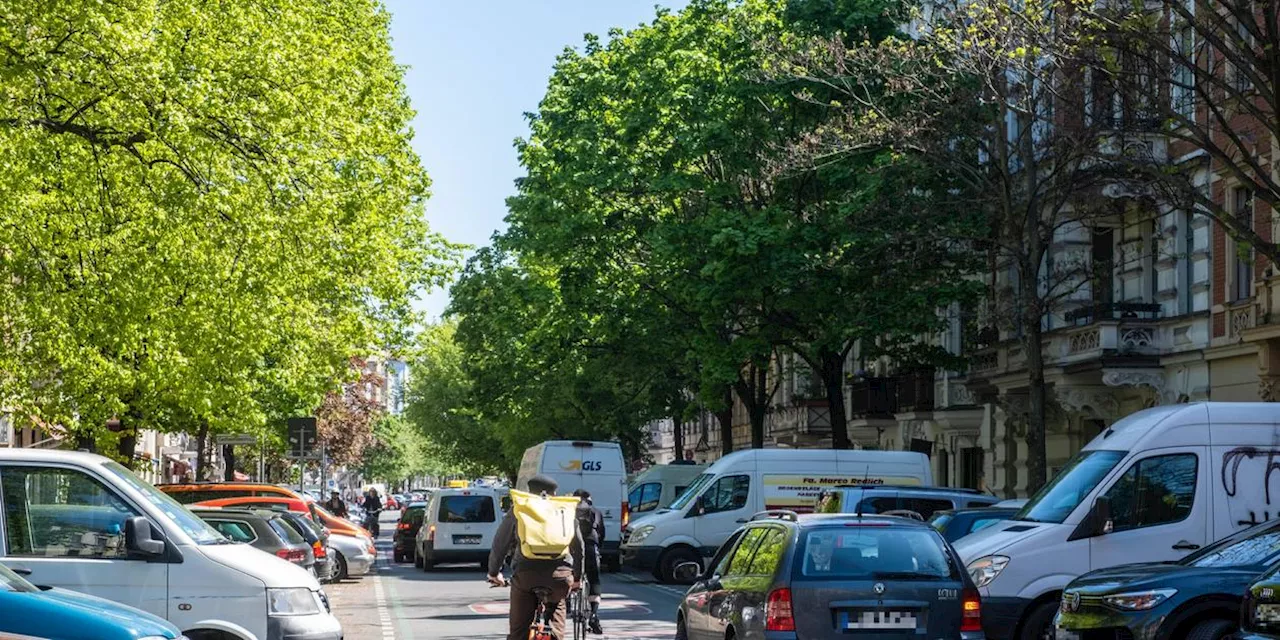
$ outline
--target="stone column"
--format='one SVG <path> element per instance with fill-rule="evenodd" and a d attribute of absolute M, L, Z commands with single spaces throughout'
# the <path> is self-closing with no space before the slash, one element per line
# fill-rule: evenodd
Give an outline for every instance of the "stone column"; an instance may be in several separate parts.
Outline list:
<path fill-rule="evenodd" d="M 1280 338 L 1273 338 L 1259 342 L 1259 399 L 1266 402 L 1280 402 Z"/>

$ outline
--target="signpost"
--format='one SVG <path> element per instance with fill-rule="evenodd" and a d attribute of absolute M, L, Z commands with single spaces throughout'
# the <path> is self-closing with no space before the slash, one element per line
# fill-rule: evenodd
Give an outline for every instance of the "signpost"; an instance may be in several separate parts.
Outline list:
<path fill-rule="evenodd" d="M 316 459 L 318 453 L 317 440 L 316 419 L 312 417 L 294 417 L 287 420 L 287 435 L 289 449 L 287 456 L 291 458 L 305 460 Z"/>

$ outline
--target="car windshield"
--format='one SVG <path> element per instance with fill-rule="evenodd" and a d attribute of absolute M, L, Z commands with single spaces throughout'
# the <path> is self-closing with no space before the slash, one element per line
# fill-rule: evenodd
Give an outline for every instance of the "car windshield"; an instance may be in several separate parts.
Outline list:
<path fill-rule="evenodd" d="M 115 462 L 107 462 L 103 466 L 118 478 L 136 490 L 163 513 L 198 545 L 230 543 L 220 533 L 203 520 L 196 516 L 167 494 L 157 489 L 149 483 L 143 480 L 121 465 Z"/>
<path fill-rule="evenodd" d="M 1280 523 L 1271 522 L 1248 529 L 1213 544 L 1183 559 L 1180 563 L 1189 566 L 1205 568 L 1262 565 L 1269 565 L 1280 558 Z"/>
<path fill-rule="evenodd" d="M 486 495 L 455 495 L 443 497 L 440 503 L 438 518 L 441 523 L 473 523 L 492 522 L 496 521 L 493 498 Z"/>
<path fill-rule="evenodd" d="M 807 532 L 797 550 L 798 558 L 794 580 L 894 579 L 919 580 L 950 580 L 959 578 L 958 568 L 950 561 L 944 542 L 937 532 L 926 528 L 908 528 L 892 526 L 855 526 L 851 527 L 825 527 Z"/>
<path fill-rule="evenodd" d="M 1031 522 L 1062 523 L 1097 485 L 1125 456 L 1127 452 L 1110 450 L 1081 451 L 1011 519 Z"/>
<path fill-rule="evenodd" d="M 705 473 L 698 476 L 671 504 L 669 508 L 673 510 L 680 510 L 687 506 L 697 495 L 701 493 L 702 489 L 712 481 L 715 476 L 709 473 Z"/>
<path fill-rule="evenodd" d="M 15 573 L 3 565 L 0 565 L 0 591 L 19 592 L 34 592 L 39 590 L 37 588 Z"/>
<path fill-rule="evenodd" d="M 941 513 L 936 513 L 929 519 L 928 523 L 939 531 L 943 531 L 954 516 L 950 513 L 940 512 Z"/>

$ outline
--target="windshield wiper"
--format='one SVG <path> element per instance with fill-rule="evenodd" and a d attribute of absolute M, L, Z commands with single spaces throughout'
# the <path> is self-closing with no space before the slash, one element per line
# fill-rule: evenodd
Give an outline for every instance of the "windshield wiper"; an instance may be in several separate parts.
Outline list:
<path fill-rule="evenodd" d="M 1040 523 L 1042 521 L 1034 518 L 1026 517 L 1013 517 L 1009 520 L 1024 522 Z"/>

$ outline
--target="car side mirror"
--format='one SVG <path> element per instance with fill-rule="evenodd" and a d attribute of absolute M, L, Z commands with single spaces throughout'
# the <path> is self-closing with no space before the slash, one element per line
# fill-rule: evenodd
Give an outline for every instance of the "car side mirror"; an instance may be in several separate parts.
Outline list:
<path fill-rule="evenodd" d="M 1096 499 L 1093 505 L 1090 516 L 1094 535 L 1103 535 L 1111 533 L 1114 529 L 1114 524 L 1111 512 L 1111 503 L 1109 497 L 1101 496 Z"/>
<path fill-rule="evenodd" d="M 162 535 L 146 517 L 133 517 L 125 521 L 125 542 L 126 550 L 132 555 L 147 557 L 154 557 L 163 555 L 165 551 L 165 542 Z"/>
<path fill-rule="evenodd" d="M 685 583 L 691 583 L 697 580 L 702 574 L 702 568 L 700 564 L 696 562 L 684 562 L 676 565 L 673 570 L 673 576 L 678 582 Z"/>

